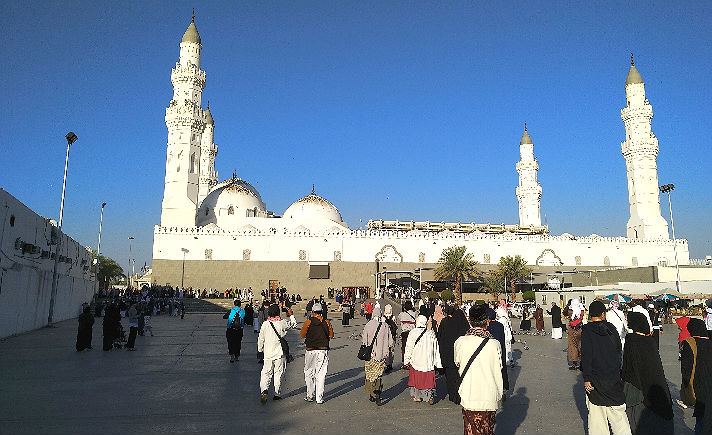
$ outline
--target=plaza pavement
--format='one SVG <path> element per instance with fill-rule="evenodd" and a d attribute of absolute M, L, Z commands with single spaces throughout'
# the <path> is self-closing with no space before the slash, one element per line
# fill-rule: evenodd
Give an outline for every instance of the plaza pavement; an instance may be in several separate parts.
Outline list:
<path fill-rule="evenodd" d="M 152 322 L 155 336 L 137 337 L 136 352 L 117 350 L 101 351 L 101 317 L 94 324 L 93 351 L 75 352 L 76 320 L 69 320 L 56 325 L 0 341 L 0 434 L 60 434 L 225 433 L 463 433 L 461 408 L 445 399 L 444 379 L 438 379 L 438 401 L 433 405 L 412 402 L 407 391 L 407 371 L 395 370 L 384 377 L 384 405 L 380 408 L 369 402 L 363 390 L 363 365 L 356 357 L 364 320 L 357 314 L 350 327 L 343 327 L 338 319 L 340 313 L 329 313 L 334 320 L 335 338 L 332 342 L 324 404 L 306 403 L 303 370 L 304 345 L 296 330 L 288 331 L 288 339 L 296 361 L 288 365 L 282 390 L 283 400 L 266 404 L 260 405 L 258 383 L 261 366 L 256 361 L 256 334 L 246 328 L 240 361 L 231 365 L 226 351 L 225 322 L 220 313 L 188 313 L 185 318 L 154 315 Z M 581 373 L 566 370 L 566 341 L 537 336 L 516 336 L 528 342 L 529 350 L 519 343 L 513 345 L 517 366 L 510 370 L 511 393 L 497 417 L 496 434 L 585 434 L 586 407 Z M 674 325 L 666 325 L 661 341 L 661 352 L 673 399 L 678 399 L 680 374 Z M 675 434 L 693 433 L 694 421 L 691 410 L 682 410 L 675 404 Z M 300 311 L 295 314 L 301 325 L 305 315 Z M 395 360 L 401 360 L 398 348 Z"/>

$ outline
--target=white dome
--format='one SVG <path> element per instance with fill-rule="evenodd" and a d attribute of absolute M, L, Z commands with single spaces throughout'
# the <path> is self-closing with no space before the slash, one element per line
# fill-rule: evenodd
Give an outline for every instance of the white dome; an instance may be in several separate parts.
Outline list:
<path fill-rule="evenodd" d="M 266 206 L 257 190 L 246 181 L 234 177 L 216 185 L 201 203 L 198 213 L 198 226 L 204 226 L 213 223 L 222 228 L 230 228 L 236 225 L 236 221 L 246 217 L 265 216 Z"/>
<path fill-rule="evenodd" d="M 312 193 L 296 201 L 288 207 L 283 216 L 284 218 L 295 219 L 302 221 L 317 219 L 328 219 L 342 224 L 342 218 L 337 208 L 332 203 L 316 194 L 312 190 Z"/>

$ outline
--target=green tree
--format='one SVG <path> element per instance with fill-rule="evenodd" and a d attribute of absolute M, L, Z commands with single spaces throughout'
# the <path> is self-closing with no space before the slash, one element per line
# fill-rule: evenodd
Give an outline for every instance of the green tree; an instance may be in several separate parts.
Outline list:
<path fill-rule="evenodd" d="M 478 262 L 473 259 L 473 253 L 466 253 L 466 246 L 455 246 L 444 249 L 438 262 L 438 266 L 434 272 L 435 279 L 440 280 L 442 279 L 455 280 L 455 291 L 454 291 L 456 303 L 458 307 L 462 304 L 462 294 L 461 285 L 462 279 L 471 279 L 481 274 L 477 268 Z"/>
<path fill-rule="evenodd" d="M 111 258 L 100 255 L 99 258 L 99 264 L 98 279 L 100 288 L 106 289 L 113 280 L 119 279 L 124 277 L 123 269 L 119 266 L 117 262 Z M 96 251 L 92 251 L 92 256 L 95 261 L 96 259 Z"/>
<path fill-rule="evenodd" d="M 488 293 L 492 295 L 495 300 L 498 301 L 501 293 L 506 293 L 506 285 L 504 281 L 504 277 L 502 273 L 497 269 L 491 271 L 484 276 L 484 287 Z"/>
<path fill-rule="evenodd" d="M 434 290 L 430 290 L 427 292 L 427 296 L 431 301 L 435 301 L 437 300 L 439 296 L 437 292 Z"/>
<path fill-rule="evenodd" d="M 506 278 L 506 282 L 510 284 L 511 288 L 511 294 L 512 298 L 511 301 L 514 302 L 515 300 L 516 282 L 529 275 L 532 271 L 532 269 L 528 267 L 526 261 L 521 256 L 517 255 L 514 257 L 508 256 L 500 258 L 497 270 Z"/>

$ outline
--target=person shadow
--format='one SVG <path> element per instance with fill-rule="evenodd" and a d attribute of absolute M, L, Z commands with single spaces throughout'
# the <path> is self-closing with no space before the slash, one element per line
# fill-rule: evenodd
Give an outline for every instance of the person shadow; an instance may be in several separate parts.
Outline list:
<path fill-rule="evenodd" d="M 588 433 L 588 408 L 586 402 L 586 393 L 584 387 L 583 375 L 577 375 L 577 382 L 573 386 L 573 395 L 576 406 L 583 423 L 585 433 Z"/>
<path fill-rule="evenodd" d="M 526 387 L 521 387 L 516 390 L 515 394 L 511 395 L 503 405 L 503 409 L 496 417 L 495 433 L 508 434 L 516 433 L 518 428 L 527 416 L 530 400 L 526 395 L 527 390 Z"/>
<path fill-rule="evenodd" d="M 327 374 L 325 381 L 325 389 L 324 396 L 325 400 L 336 398 L 356 388 L 363 383 L 361 378 L 363 374 L 363 368 L 358 367 L 338 372 Z M 306 385 L 299 388 L 283 394 L 282 396 L 285 398 L 302 395 L 306 395 Z M 326 391 L 326 387 L 331 384 L 346 380 L 351 379 L 349 382 L 338 386 L 332 390 Z"/>

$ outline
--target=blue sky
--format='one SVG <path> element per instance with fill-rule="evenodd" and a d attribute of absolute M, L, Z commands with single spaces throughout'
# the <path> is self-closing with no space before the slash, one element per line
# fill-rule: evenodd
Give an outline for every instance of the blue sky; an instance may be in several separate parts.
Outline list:
<path fill-rule="evenodd" d="M 515 169 L 524 120 L 533 139 L 543 191 L 542 210 L 553 234 L 624 236 L 628 212 L 625 165 L 619 146 L 625 135 L 619 111 L 625 104 L 624 84 L 632 51 L 654 111 L 653 130 L 661 143 L 658 164 L 660 184 L 674 183 L 673 201 L 677 237 L 688 238 L 692 258 L 712 254 L 712 206 L 709 86 L 712 81 L 711 3 L 645 2 L 381 2 L 282 1 L 222 2 L 60 2 L 7 2 L 0 17 L 4 35 L 0 55 L 6 65 L 0 87 L 5 104 L 0 107 L 0 185 L 42 216 L 58 217 L 67 130 L 75 131 L 80 139 L 71 149 L 63 230 L 80 242 L 96 247 L 100 204 L 106 200 L 102 252 L 127 265 L 129 235 L 133 235 L 137 267 L 151 262 L 152 227 L 160 221 L 167 133 L 163 117 L 172 93 L 170 72 L 178 58 L 179 42 L 196 6 L 196 24 L 203 42 L 202 68 L 208 73 L 203 103 L 210 99 L 219 150 L 216 166 L 222 180 L 235 170 L 259 190 L 269 209 L 279 214 L 316 184 L 316 192 L 333 202 L 353 229 L 370 218 L 518 223 Z M 666 199 L 662 215 L 669 219 Z"/>

